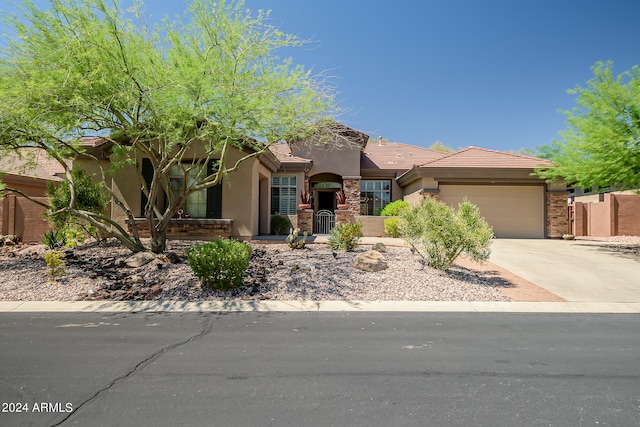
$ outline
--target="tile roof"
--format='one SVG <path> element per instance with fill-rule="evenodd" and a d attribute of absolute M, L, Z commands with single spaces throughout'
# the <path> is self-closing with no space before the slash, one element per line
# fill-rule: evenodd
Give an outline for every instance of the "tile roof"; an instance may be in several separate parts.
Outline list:
<path fill-rule="evenodd" d="M 436 168 L 499 168 L 522 169 L 532 169 L 544 165 L 549 165 L 551 162 L 547 160 L 523 155 L 480 148 L 471 146 L 466 148 L 423 163 L 419 164 L 420 167 Z"/>
<path fill-rule="evenodd" d="M 0 169 L 3 173 L 40 179 L 54 181 L 61 181 L 64 173 L 64 168 L 55 160 L 47 155 L 43 150 L 36 148 L 22 148 L 19 156 L 12 153 L 4 154 L 0 160 Z"/>
<path fill-rule="evenodd" d="M 312 162 L 312 160 L 292 155 L 290 147 L 287 143 L 281 142 L 273 145 L 269 147 L 270 151 L 274 154 L 281 163 L 307 163 Z"/>
<path fill-rule="evenodd" d="M 361 169 L 376 169 L 399 170 L 406 170 L 410 169 L 415 165 L 441 158 L 447 154 L 439 151 L 398 142 L 385 142 L 381 144 L 373 141 L 366 145 L 361 161 Z"/>

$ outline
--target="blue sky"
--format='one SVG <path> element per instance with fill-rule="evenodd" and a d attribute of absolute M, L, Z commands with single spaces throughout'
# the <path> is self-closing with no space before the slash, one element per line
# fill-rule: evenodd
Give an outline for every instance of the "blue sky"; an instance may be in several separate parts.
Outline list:
<path fill-rule="evenodd" d="M 317 73 L 327 71 L 339 93 L 340 105 L 347 110 L 340 121 L 375 138 L 381 135 L 388 140 L 427 147 L 437 140 L 456 149 L 471 145 L 500 150 L 516 150 L 550 143 L 565 126 L 565 117 L 558 111 L 574 108 L 575 100 L 566 90 L 584 84 L 592 75 L 590 68 L 598 61 L 613 60 L 615 73 L 619 73 L 639 63 L 637 19 L 640 14 L 640 0 L 404 0 L 375 2 L 368 0 L 245 0 L 248 9 L 271 9 L 271 22 L 282 30 L 313 42 L 289 53 L 294 60 Z M 179 14 L 185 3 L 175 0 L 146 0 L 146 11 L 154 17 Z M 10 6 L 0 6 L 0 11 L 6 12 Z"/>

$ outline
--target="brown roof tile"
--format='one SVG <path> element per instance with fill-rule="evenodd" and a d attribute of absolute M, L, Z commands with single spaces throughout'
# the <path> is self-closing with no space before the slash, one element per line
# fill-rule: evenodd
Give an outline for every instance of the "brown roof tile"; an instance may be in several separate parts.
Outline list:
<path fill-rule="evenodd" d="M 0 171 L 9 174 L 53 181 L 61 181 L 64 173 L 64 168 L 55 160 L 47 155 L 43 150 L 36 148 L 22 148 L 19 156 L 12 153 L 4 155 L 0 160 Z"/>
<path fill-rule="evenodd" d="M 406 144 L 398 142 L 385 142 L 381 144 L 372 141 L 365 147 L 363 155 L 361 159 L 361 169 L 377 169 L 406 170 L 411 169 L 413 166 L 443 157 L 446 153 L 426 148 Z"/>
<path fill-rule="evenodd" d="M 281 163 L 308 163 L 312 161 L 312 160 L 292 155 L 290 147 L 287 143 L 281 142 L 273 145 L 269 147 L 270 151 L 274 154 Z"/>
<path fill-rule="evenodd" d="M 420 167 L 437 168 L 461 168 L 465 167 L 474 168 L 490 168 L 531 169 L 544 165 L 549 165 L 551 162 L 547 160 L 523 155 L 486 149 L 472 146 L 455 152 L 447 154 L 439 158 L 430 160 L 426 162 L 419 164 Z"/>

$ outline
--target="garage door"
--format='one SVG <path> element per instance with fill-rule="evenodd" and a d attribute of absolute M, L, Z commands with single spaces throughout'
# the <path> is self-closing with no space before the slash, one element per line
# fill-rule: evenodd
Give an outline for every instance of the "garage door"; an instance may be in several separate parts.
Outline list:
<path fill-rule="evenodd" d="M 496 237 L 515 238 L 544 238 L 544 186 L 524 186 L 440 185 L 440 200 L 457 208 L 458 204 L 466 198 L 479 207 L 481 214 L 493 228 Z"/>

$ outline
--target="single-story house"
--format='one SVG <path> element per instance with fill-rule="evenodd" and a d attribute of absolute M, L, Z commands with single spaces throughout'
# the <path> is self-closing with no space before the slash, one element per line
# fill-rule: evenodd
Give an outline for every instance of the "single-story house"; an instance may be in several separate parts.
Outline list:
<path fill-rule="evenodd" d="M 384 235 L 383 220 L 379 213 L 389 202 L 402 199 L 414 204 L 424 197 L 435 197 L 454 206 L 465 198 L 478 205 L 482 214 L 494 229 L 496 236 L 528 238 L 560 237 L 567 232 L 567 193 L 564 186 L 547 184 L 532 173 L 537 166 L 546 164 L 545 160 L 516 154 L 471 147 L 451 153 L 447 153 L 397 142 L 370 141 L 369 135 L 339 124 L 331 141 L 298 141 L 276 144 L 267 152 L 244 163 L 218 186 L 191 197 L 183 208 L 186 218 L 176 218 L 169 230 L 170 237 L 213 237 L 217 235 L 246 239 L 271 233 L 271 219 L 277 215 L 287 217 L 293 225 L 314 234 L 325 234 L 337 223 L 348 221 L 362 221 L 365 236 Z M 134 165 L 126 167 L 111 178 L 112 188 L 126 201 L 135 216 L 141 217 L 145 199 Z M 108 162 L 109 143 L 102 138 L 89 138 L 83 143 L 90 152 Z M 307 190 L 311 196 L 311 206 L 300 210 L 300 194 Z M 117 207 L 111 206 L 111 217 L 124 224 L 127 219 Z M 346 205 L 339 209 L 335 194 L 342 189 L 346 195 Z M 150 173 L 150 164 L 144 159 L 138 159 L 144 175 Z M 228 161 L 233 162 L 246 152 L 232 150 Z M 81 166 L 92 172 L 91 163 L 81 162 Z M 145 220 L 136 221 L 144 230 Z M 190 158 L 198 158 L 195 150 Z"/>

